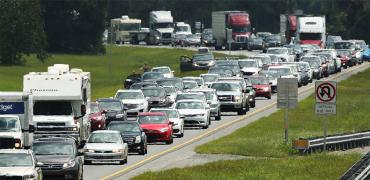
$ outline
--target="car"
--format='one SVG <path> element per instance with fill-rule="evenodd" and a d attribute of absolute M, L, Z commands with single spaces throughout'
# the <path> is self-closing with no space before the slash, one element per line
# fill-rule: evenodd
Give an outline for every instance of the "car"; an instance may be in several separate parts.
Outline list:
<path fill-rule="evenodd" d="M 179 91 L 182 91 L 184 88 L 183 80 L 181 78 L 175 77 L 173 78 L 168 78 L 156 80 L 156 83 L 160 86 L 172 86 L 176 87 Z"/>
<path fill-rule="evenodd" d="M 163 66 L 159 67 L 153 67 L 151 70 L 151 72 L 158 72 L 162 74 L 164 74 L 162 75 L 166 78 L 172 78 L 174 77 L 174 73 L 173 69 L 172 71 L 170 67 L 166 66 Z"/>
<path fill-rule="evenodd" d="M 256 36 L 263 39 L 263 40 L 267 39 L 265 38 L 269 36 L 273 34 L 270 32 L 258 32 L 257 31 Z"/>
<path fill-rule="evenodd" d="M 248 93 L 248 99 L 247 101 L 249 102 L 249 106 L 252 108 L 254 108 L 256 105 L 256 93 L 251 83 L 248 79 L 249 78 L 243 78 L 246 85 L 247 85 L 246 90 L 247 95 Z"/>
<path fill-rule="evenodd" d="M 125 89 L 129 89 L 130 88 L 132 84 L 136 83 L 141 82 L 141 74 L 132 74 L 128 76 L 127 76 L 124 82 L 124 87 Z"/>
<path fill-rule="evenodd" d="M 335 73 L 340 72 L 341 72 L 342 64 L 340 58 L 339 58 L 336 50 L 334 49 L 317 49 L 319 50 L 314 50 L 313 53 L 325 53 L 330 54 L 330 58 L 327 54 L 327 58 L 332 60 L 335 67 L 334 66 L 335 72 Z"/>
<path fill-rule="evenodd" d="M 175 102 L 180 101 L 178 100 L 191 99 L 201 100 L 206 103 L 207 103 L 206 95 L 202 92 L 196 92 L 188 91 L 190 92 L 186 92 L 178 93 L 176 97 Z M 195 88 L 193 89 L 197 89 L 199 88 Z"/>
<path fill-rule="evenodd" d="M 166 144 L 172 144 L 173 142 L 173 124 L 168 118 L 166 113 L 162 112 L 145 112 L 143 113 L 139 113 L 137 117 L 137 121 L 147 136 L 148 143 L 149 142 L 163 142 Z"/>
<path fill-rule="evenodd" d="M 209 126 L 211 122 L 210 117 L 210 112 L 208 104 L 203 101 L 204 100 L 188 99 L 183 99 L 185 100 L 181 100 L 177 101 L 174 107 L 177 109 L 180 114 L 180 116 L 184 117 L 184 125 L 187 126 L 199 126 L 203 128 L 203 129 L 207 129 Z"/>
<path fill-rule="evenodd" d="M 257 54 L 259 55 L 254 55 L 247 58 L 252 59 L 256 59 L 259 65 L 260 65 L 261 62 L 262 66 L 263 67 L 269 65 L 270 65 L 274 62 L 272 62 L 272 58 L 271 55 L 267 54 Z"/>
<path fill-rule="evenodd" d="M 175 101 L 175 99 L 177 95 L 179 92 L 179 90 L 174 86 L 162 86 L 164 89 L 168 98 L 169 104 L 172 105 Z"/>
<path fill-rule="evenodd" d="M 352 64 L 355 65 L 361 63 L 362 63 L 362 57 L 360 57 L 361 55 L 361 49 L 358 45 L 357 47 L 356 44 L 354 41 L 346 40 L 347 41 L 341 40 L 343 41 L 338 41 L 334 43 L 334 49 L 346 49 L 350 50 L 354 63 Z"/>
<path fill-rule="evenodd" d="M 112 121 L 123 121 L 127 120 L 127 111 L 126 113 L 127 108 L 122 102 L 120 99 L 108 98 L 101 98 L 97 99 L 97 102 L 101 108 L 102 109 L 107 112 L 105 113 L 106 119 L 106 124 L 108 124 Z"/>
<path fill-rule="evenodd" d="M 222 68 L 227 69 L 231 71 L 232 71 L 232 76 L 241 77 L 242 77 L 241 69 L 240 69 L 239 65 L 223 64 L 215 66 L 218 68 Z"/>
<path fill-rule="evenodd" d="M 321 65 L 321 59 L 317 56 L 303 56 L 302 58 L 301 56 L 300 62 L 305 62 L 309 63 L 310 66 L 312 70 L 313 75 L 311 76 L 314 78 L 318 80 L 320 80 L 324 75 L 323 69 Z"/>
<path fill-rule="evenodd" d="M 352 67 L 353 62 L 351 60 L 352 58 L 351 51 L 347 49 L 339 49 L 335 50 L 337 51 L 337 57 L 340 58 L 342 65 L 342 67 L 346 69 L 348 67 Z"/>
<path fill-rule="evenodd" d="M 184 42 L 186 37 L 186 34 L 175 34 L 172 39 L 172 41 L 171 45 L 174 46 L 181 46 L 181 47 L 185 46 Z"/>
<path fill-rule="evenodd" d="M 190 35 L 186 35 L 186 36 L 183 40 L 183 46 L 197 46 L 197 47 L 201 45 L 201 34 L 188 34 Z"/>
<path fill-rule="evenodd" d="M 327 67 L 327 71 L 323 71 L 325 72 L 324 74 L 327 78 L 330 74 L 334 74 L 336 71 L 336 62 L 333 58 L 332 54 L 328 53 L 321 53 L 323 52 L 318 53 L 316 52 L 312 53 L 309 55 L 318 56 L 319 56 L 323 58 L 324 59 L 326 59 L 322 61 L 324 62 L 326 62 L 322 65 Z"/>
<path fill-rule="evenodd" d="M 367 61 L 370 61 L 370 49 L 368 48 L 364 50 L 363 55 L 363 59 Z"/>
<path fill-rule="evenodd" d="M 308 78 L 307 78 L 305 73 L 301 71 L 297 63 L 295 62 L 284 62 L 280 64 L 286 66 L 287 66 L 291 68 L 293 75 L 294 76 L 297 78 L 298 82 L 298 87 L 302 87 L 300 86 L 304 85 L 308 83 Z"/>
<path fill-rule="evenodd" d="M 173 135 L 174 135 L 180 138 L 184 136 L 184 118 L 182 117 L 180 117 L 180 115 L 177 109 L 167 108 L 153 108 L 149 111 L 152 112 L 165 112 L 170 121 L 173 123 L 172 130 L 173 128 Z"/>
<path fill-rule="evenodd" d="M 238 82 L 218 81 L 211 85 L 211 88 L 216 90 L 217 95 L 221 105 L 221 112 L 237 112 L 239 116 L 240 115 L 244 115 L 249 109 L 249 105 L 248 98 L 247 98 L 242 90 L 241 84 Z"/>
<path fill-rule="evenodd" d="M 277 34 L 273 34 L 271 35 L 266 37 L 265 40 L 265 46 L 269 48 L 270 47 L 278 47 L 282 45 L 281 38 L 281 36 Z"/>
<path fill-rule="evenodd" d="M 37 163 L 36 162 L 37 167 L 41 168 L 42 172 L 44 178 L 62 178 L 83 180 L 83 161 L 78 151 L 75 139 L 70 138 L 54 137 L 49 138 L 40 138 L 33 141 L 31 148 L 35 155 Z"/>
<path fill-rule="evenodd" d="M 109 124 L 107 127 L 108 130 L 112 130 L 120 132 L 124 142 L 127 143 L 129 152 L 137 152 L 141 155 L 143 155 L 147 154 L 147 138 L 145 133 L 140 126 L 138 122 L 134 121 L 129 121 L 117 122 L 117 121 Z"/>
<path fill-rule="evenodd" d="M 149 109 L 155 107 L 167 107 L 171 105 L 171 103 L 168 97 L 167 96 L 165 89 L 162 87 L 146 87 L 141 89 L 144 95 L 148 102 L 149 108 Z"/>
<path fill-rule="evenodd" d="M 214 66 L 216 61 L 212 52 L 208 52 L 210 53 L 198 53 L 193 55 L 192 58 L 191 58 L 187 56 L 181 56 L 180 59 L 180 70 L 183 71 L 199 70 L 204 69 L 208 69 L 213 66 Z"/>
<path fill-rule="evenodd" d="M 268 48 L 266 52 L 268 54 L 273 54 L 277 56 L 277 57 L 281 59 L 282 62 L 294 62 L 295 56 L 291 54 L 290 53 L 288 48 L 284 47 L 276 47 L 274 48 Z"/>
<path fill-rule="evenodd" d="M 141 80 L 144 81 L 154 81 L 158 79 L 162 79 L 165 78 L 163 74 L 158 72 L 146 72 L 142 74 Z"/>
<path fill-rule="evenodd" d="M 208 70 L 208 74 L 217 74 L 221 77 L 229 77 L 233 76 L 233 72 L 229 69 L 221 67 L 213 67 Z"/>
<path fill-rule="evenodd" d="M 140 89 L 144 87 L 159 87 L 159 85 L 155 82 L 151 81 L 147 81 L 145 82 L 141 82 L 135 83 L 130 86 L 130 89 Z"/>
<path fill-rule="evenodd" d="M 132 89 L 128 90 L 118 90 L 115 95 L 116 100 L 117 99 L 120 99 L 127 109 L 127 111 L 126 111 L 128 116 L 135 116 L 140 112 L 147 112 L 149 109 L 148 98 L 146 98 L 141 90 L 137 90 Z"/>
<path fill-rule="evenodd" d="M 245 77 L 246 76 L 256 75 L 261 71 L 262 67 L 262 63 L 259 63 L 259 61 L 255 59 L 241 59 L 238 61 L 241 71 Z"/>
<path fill-rule="evenodd" d="M 197 82 L 195 81 L 183 81 L 184 87 L 184 91 L 187 91 L 194 88 L 198 88 L 199 87 Z"/>
<path fill-rule="evenodd" d="M 259 97 L 264 97 L 268 99 L 271 99 L 272 95 L 272 92 L 270 83 L 267 77 L 261 76 L 252 76 L 248 78 L 252 84 L 253 88 L 256 92 L 256 96 Z"/>
<path fill-rule="evenodd" d="M 310 82 L 311 83 L 313 79 L 313 72 L 311 68 L 309 63 L 307 62 L 297 62 L 297 63 L 299 66 L 300 70 L 307 73 L 308 78 L 308 82 Z"/>
<path fill-rule="evenodd" d="M 127 163 L 128 151 L 128 145 L 123 140 L 120 132 L 111 130 L 99 130 L 91 133 L 83 149 L 84 153 L 84 165 L 88 165 L 95 162 L 106 163 L 119 162 L 119 164 L 123 164 Z"/>
<path fill-rule="evenodd" d="M 101 108 L 97 102 L 91 102 L 90 105 L 90 112 L 89 117 L 91 125 L 91 131 L 100 130 L 101 130 L 105 129 L 106 125 L 106 118 L 105 113 L 106 115 L 107 111 L 105 111 Z"/>
<path fill-rule="evenodd" d="M 30 179 L 41 180 L 42 178 L 42 172 L 41 168 L 37 167 L 36 166 L 36 159 L 34 155 L 32 150 L 16 149 L 0 149 L 0 179 L 8 180 L 9 179 Z"/>
<path fill-rule="evenodd" d="M 326 39 L 326 48 L 334 48 L 334 43 L 338 41 L 342 41 L 342 37 L 340 36 L 328 35 Z"/>
<path fill-rule="evenodd" d="M 202 32 L 201 38 L 203 45 L 207 47 L 212 46 L 214 46 L 215 40 L 213 38 L 213 33 L 212 29 L 204 29 L 203 34 Z"/>
<path fill-rule="evenodd" d="M 199 77 L 198 77 L 187 76 L 182 78 L 183 80 L 184 81 L 196 81 L 198 85 L 198 87 L 203 87 L 204 85 L 204 83 L 203 78 Z"/>
<path fill-rule="evenodd" d="M 295 57 L 295 59 L 297 62 L 300 58 L 301 57 L 304 55 L 304 51 L 302 47 L 300 46 L 302 45 L 296 44 L 287 44 L 282 47 L 286 47 L 289 48 L 293 50 L 292 52 Z"/>
<path fill-rule="evenodd" d="M 206 87 L 209 87 L 212 83 L 217 81 L 220 76 L 219 74 L 212 74 L 206 73 L 208 74 L 200 74 L 200 76 L 203 80 Z"/>
<path fill-rule="evenodd" d="M 257 50 L 265 50 L 266 46 L 265 47 L 265 43 L 263 39 L 264 38 L 255 37 L 257 38 L 250 38 L 248 42 L 247 47 L 248 51 Z"/>
<path fill-rule="evenodd" d="M 220 103 L 217 97 L 216 91 L 214 89 L 208 88 L 198 88 L 196 89 L 192 89 L 191 92 L 200 92 L 204 93 L 207 102 L 210 107 L 210 116 L 215 118 L 215 120 L 221 120 L 221 112 Z"/>
<path fill-rule="evenodd" d="M 0 117 L 0 134 L 1 138 L 0 139 L 0 149 L 14 149 L 12 148 L 18 149 L 22 148 L 24 145 L 25 134 L 22 131 L 22 123 L 20 118 L 16 115 L 6 114 L 6 112 L 10 110 L 7 110 L 12 107 L 8 106 L 8 109 L 6 107 L 5 110 L 1 110 L 1 108 L 4 106 L 0 106 L 0 111 L 1 112 Z"/>

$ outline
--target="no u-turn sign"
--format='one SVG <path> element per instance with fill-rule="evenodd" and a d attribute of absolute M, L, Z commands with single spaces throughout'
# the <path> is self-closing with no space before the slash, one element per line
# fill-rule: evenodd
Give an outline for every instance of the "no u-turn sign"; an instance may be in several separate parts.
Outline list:
<path fill-rule="evenodd" d="M 337 83 L 334 81 L 316 81 L 315 86 L 315 90 L 316 104 L 315 108 L 316 114 L 336 114 L 336 107 L 337 87 Z"/>

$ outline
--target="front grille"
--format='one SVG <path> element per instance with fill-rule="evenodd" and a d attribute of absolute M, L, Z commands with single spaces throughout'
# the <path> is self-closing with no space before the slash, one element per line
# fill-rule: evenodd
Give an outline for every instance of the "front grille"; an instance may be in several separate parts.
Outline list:
<path fill-rule="evenodd" d="M 172 34 L 171 36 L 171 33 L 163 33 L 162 36 L 162 38 L 168 39 L 171 38 Z"/>
<path fill-rule="evenodd" d="M 65 124 L 63 121 L 62 123 L 56 122 L 39 122 L 41 123 L 37 123 L 36 131 L 65 131 L 66 129 Z"/>
<path fill-rule="evenodd" d="M 192 114 L 187 114 L 189 115 L 185 115 L 185 117 L 196 117 L 198 115 Z"/>
<path fill-rule="evenodd" d="M 222 95 L 218 96 L 219 101 L 232 101 L 233 98 L 232 95 Z"/>
<path fill-rule="evenodd" d="M 11 138 L 7 138 L 3 137 L 5 138 L 0 138 L 0 149 L 6 149 L 13 148 L 15 144 L 15 139 Z"/>
<path fill-rule="evenodd" d="M 134 109 L 138 107 L 138 105 L 136 104 L 125 104 L 128 109 Z"/>
<path fill-rule="evenodd" d="M 243 72 L 243 76 L 244 75 L 250 76 L 254 74 L 254 72 Z"/>
<path fill-rule="evenodd" d="M 95 153 L 113 153 L 112 150 L 95 150 Z"/>
<path fill-rule="evenodd" d="M 122 157 L 118 156 L 89 156 L 89 158 L 94 159 L 118 159 Z"/>
<path fill-rule="evenodd" d="M 237 36 L 236 38 L 236 42 L 246 42 L 247 38 L 244 36 Z"/>
<path fill-rule="evenodd" d="M 131 143 L 132 145 L 135 139 L 135 137 L 128 136 L 124 136 L 123 138 L 124 142 L 125 142 L 130 145 Z"/>
<path fill-rule="evenodd" d="M 0 179 L 3 180 L 23 180 L 23 177 L 21 176 L 14 176 L 10 177 L 4 176 L 0 176 Z"/>
<path fill-rule="evenodd" d="M 148 103 L 152 104 L 156 104 L 154 105 L 159 104 L 159 101 L 151 101 Z"/>
<path fill-rule="evenodd" d="M 43 165 L 39 166 L 42 170 L 61 170 L 63 168 L 63 164 L 46 164 L 44 163 Z"/>

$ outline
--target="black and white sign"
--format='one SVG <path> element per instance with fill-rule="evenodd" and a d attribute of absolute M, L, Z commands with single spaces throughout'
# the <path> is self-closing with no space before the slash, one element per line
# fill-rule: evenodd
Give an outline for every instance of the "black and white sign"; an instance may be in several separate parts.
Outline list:
<path fill-rule="evenodd" d="M 315 90 L 316 104 L 315 108 L 316 114 L 336 114 L 336 105 L 337 87 L 337 83 L 334 81 L 316 81 L 315 86 Z"/>

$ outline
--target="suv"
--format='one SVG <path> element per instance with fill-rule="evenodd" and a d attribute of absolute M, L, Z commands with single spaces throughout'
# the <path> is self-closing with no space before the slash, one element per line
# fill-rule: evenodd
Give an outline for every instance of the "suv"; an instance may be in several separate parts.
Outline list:
<path fill-rule="evenodd" d="M 249 104 L 250 107 L 254 108 L 255 106 L 255 99 L 253 98 L 251 93 L 250 94 L 251 89 L 249 88 L 248 87 L 247 83 L 246 83 L 244 78 L 238 77 L 223 77 L 218 80 L 220 81 L 237 82 L 239 82 L 242 88 L 242 92 L 245 93 L 246 98 L 247 97 Z M 252 99 L 254 100 L 251 100 Z"/>
<path fill-rule="evenodd" d="M 22 179 L 36 179 L 34 180 L 42 179 L 42 172 L 40 168 L 36 166 L 35 157 L 32 151 L 31 150 L 17 149 L 0 149 L 0 179 L 3 180 L 8 180 L 15 179 L 13 180 Z"/>
<path fill-rule="evenodd" d="M 31 147 L 36 157 L 37 167 L 41 167 L 44 177 L 53 177 L 73 179 L 82 179 L 83 175 L 83 163 L 82 159 L 79 155 L 76 144 L 74 139 L 66 138 L 53 137 L 51 138 L 41 138 L 34 141 L 32 147 Z"/>
<path fill-rule="evenodd" d="M 247 98 L 243 92 L 242 93 L 242 88 L 239 82 L 219 81 L 217 81 L 211 85 L 211 88 L 216 90 L 218 97 L 219 100 L 221 104 L 221 111 L 225 111 L 236 112 L 240 115 L 247 114 L 245 113 L 249 110 L 249 106 Z"/>

